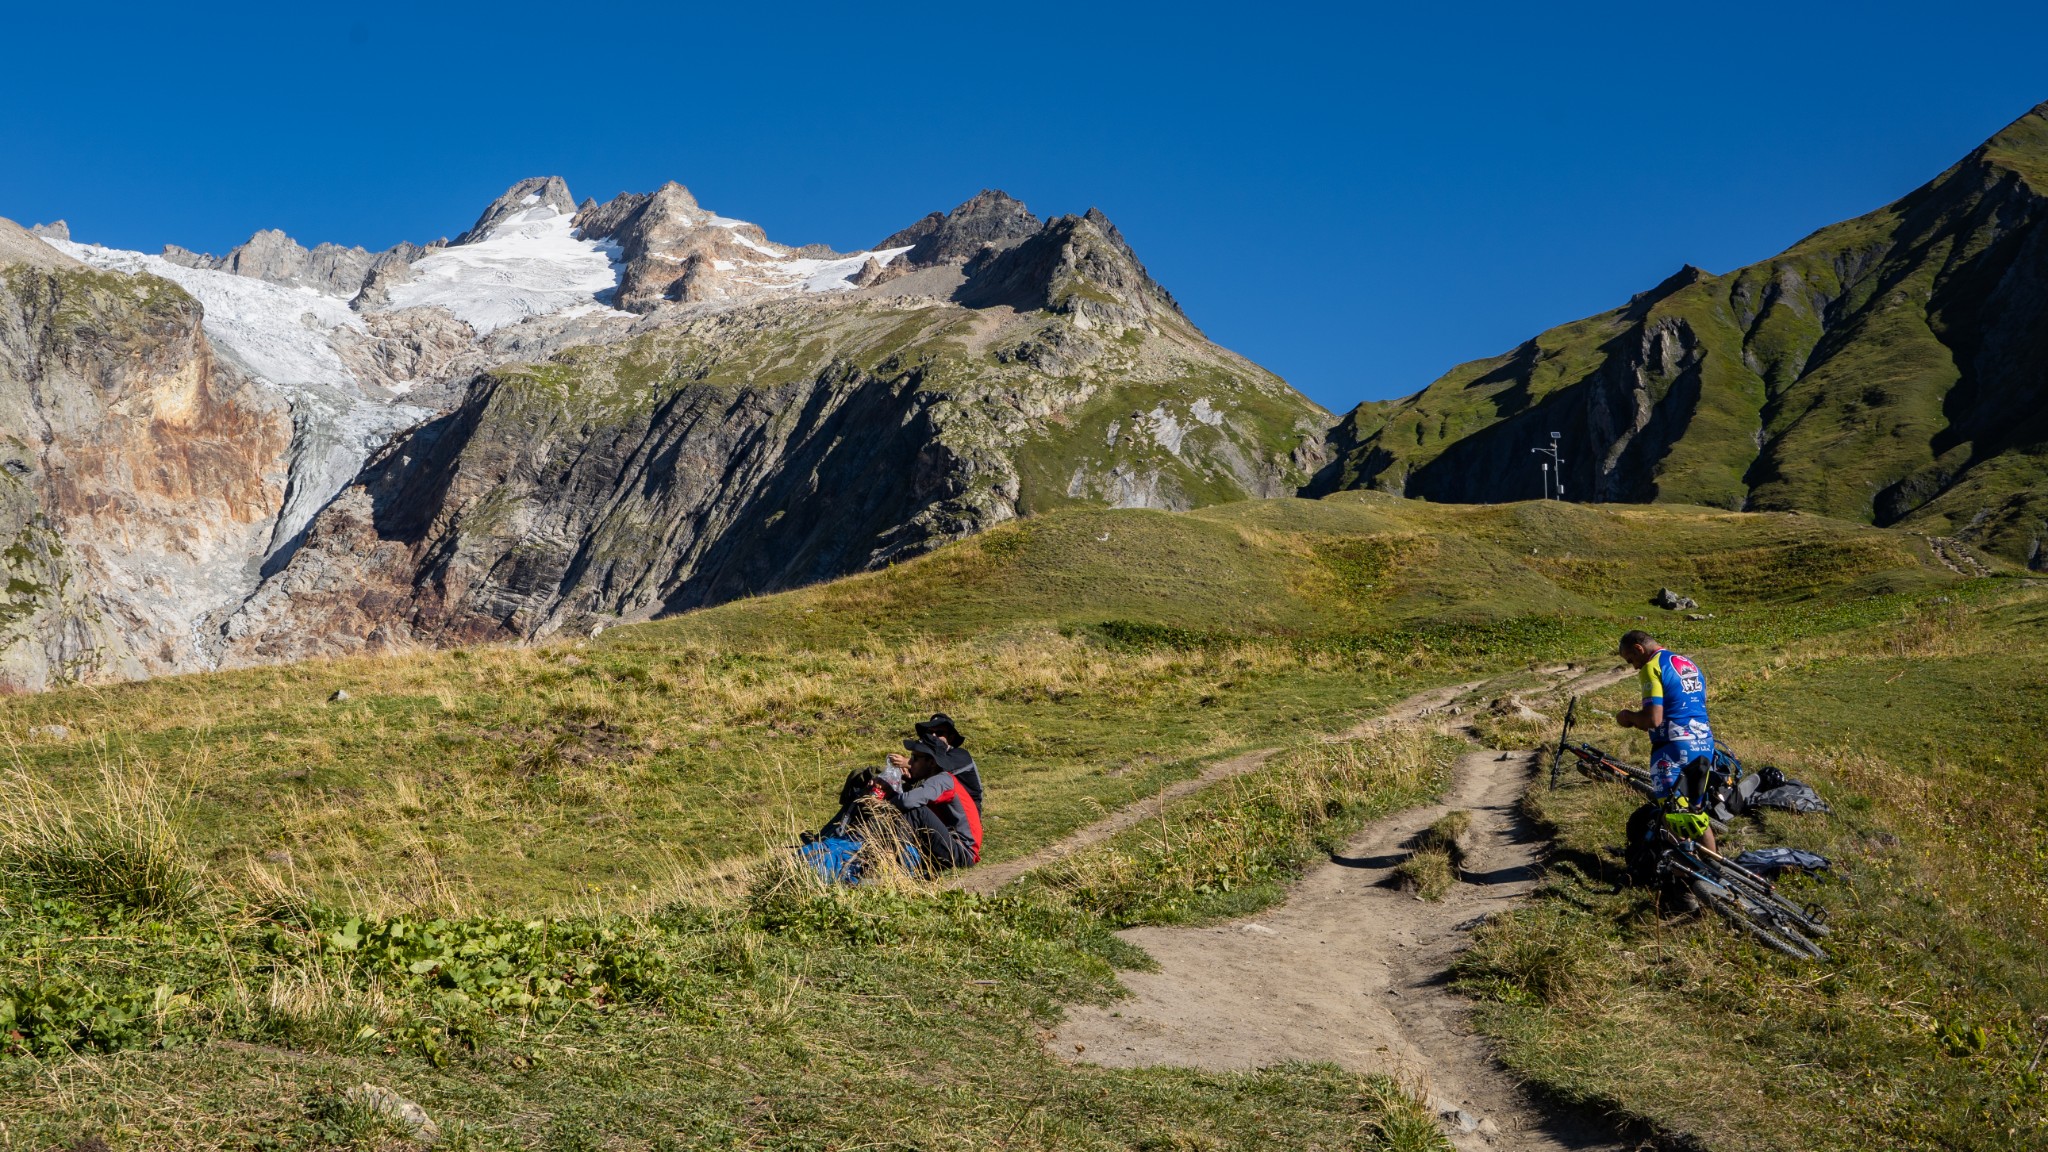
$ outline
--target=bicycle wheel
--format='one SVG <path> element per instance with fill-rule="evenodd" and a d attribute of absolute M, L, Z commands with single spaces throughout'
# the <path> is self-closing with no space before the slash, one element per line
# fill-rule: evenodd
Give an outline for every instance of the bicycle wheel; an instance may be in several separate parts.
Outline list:
<path fill-rule="evenodd" d="M 1774 895 L 1767 895 L 1757 898 L 1778 916 L 1792 925 L 1809 934 L 1817 937 L 1824 937 L 1831 934 L 1831 929 L 1825 924 L 1805 911 Z"/>
<path fill-rule="evenodd" d="M 1716 891 L 1709 885 L 1696 881 L 1696 888 L 1704 901 L 1733 926 L 1745 932 L 1767 947 L 1791 958 L 1802 960 L 1813 958 L 1808 950 L 1813 946 L 1802 940 L 1797 943 L 1780 935 L 1759 921 L 1747 910 L 1721 891 Z"/>
<path fill-rule="evenodd" d="M 1818 944 L 1802 935 L 1798 928 L 1789 924 L 1778 924 L 1776 928 L 1776 932 L 1799 947 L 1812 959 L 1823 962 L 1828 959 L 1827 954 Z"/>
<path fill-rule="evenodd" d="M 1779 896 L 1768 884 L 1743 871 L 1713 864 L 1710 870 L 1716 880 L 1767 909 L 1770 915 L 1788 922 L 1809 934 L 1823 937 L 1830 934 L 1830 929 L 1816 917 Z"/>

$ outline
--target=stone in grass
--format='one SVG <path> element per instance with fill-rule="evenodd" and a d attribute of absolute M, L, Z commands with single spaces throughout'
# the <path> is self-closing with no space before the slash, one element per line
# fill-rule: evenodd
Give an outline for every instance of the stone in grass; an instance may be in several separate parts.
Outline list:
<path fill-rule="evenodd" d="M 1696 601 L 1689 597 L 1682 596 L 1665 586 L 1651 597 L 1649 602 L 1656 607 L 1669 611 L 1693 610 L 1699 607 Z"/>
<path fill-rule="evenodd" d="M 329 698 L 329 702 L 344 702 L 351 699 L 351 695 L 344 689 L 337 689 Z"/>
<path fill-rule="evenodd" d="M 441 1136 L 438 1126 L 419 1105 L 389 1089 L 366 1082 L 341 1093 L 340 1099 L 345 1106 L 369 1113 L 388 1121 L 417 1143 L 428 1145 L 436 1143 Z"/>
<path fill-rule="evenodd" d="M 29 731 L 30 738 L 60 742 L 68 741 L 71 735 L 71 731 L 65 724 L 50 724 L 33 727 Z"/>

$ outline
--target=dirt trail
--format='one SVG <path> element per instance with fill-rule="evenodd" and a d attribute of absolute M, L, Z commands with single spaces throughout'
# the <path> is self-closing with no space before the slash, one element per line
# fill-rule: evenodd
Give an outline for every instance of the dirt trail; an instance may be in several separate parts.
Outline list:
<path fill-rule="evenodd" d="M 1171 784 L 1157 793 L 1133 803 L 1039 851 L 1017 859 L 981 866 L 949 878 L 952 885 L 969 891 L 989 893 L 1032 870 L 1103 841 L 1140 822 L 1158 815 L 1172 801 L 1221 781 L 1256 770 L 1280 750 L 1276 747 L 1251 751 L 1207 766 L 1198 776 Z M 1485 685 L 1483 680 L 1429 690 L 1410 696 L 1378 716 L 1333 739 L 1354 739 L 1384 725 L 1420 718 Z"/>
<path fill-rule="evenodd" d="M 1140 928 L 1121 934 L 1156 959 L 1160 970 L 1123 975 L 1132 997 L 1106 1007 L 1078 1007 L 1050 1044 L 1062 1056 L 1118 1067 L 1173 1065 L 1223 1070 L 1256 1068 L 1287 1060 L 1332 1061 L 1354 1070 L 1394 1074 L 1421 1088 L 1459 1149 L 1563 1150 L 1633 1148 L 1605 1124 L 1548 1115 L 1528 1098 L 1466 1022 L 1467 1004 L 1445 987 L 1446 973 L 1479 921 L 1529 894 L 1538 876 L 1542 844 L 1520 815 L 1519 801 L 1542 757 L 1476 750 L 1460 759 L 1445 802 L 1396 814 L 1367 827 L 1336 856 L 1303 879 L 1285 904 L 1249 921 L 1198 929 Z M 1384 885 L 1414 836 L 1452 808 L 1472 813 L 1471 843 L 1461 883 L 1440 902 L 1428 903 Z M 1617 682 L 1627 670 L 1567 675 L 1553 668 L 1547 678 L 1567 690 L 1585 692 Z M 1436 697 L 1414 710 L 1442 708 L 1450 698 Z"/>

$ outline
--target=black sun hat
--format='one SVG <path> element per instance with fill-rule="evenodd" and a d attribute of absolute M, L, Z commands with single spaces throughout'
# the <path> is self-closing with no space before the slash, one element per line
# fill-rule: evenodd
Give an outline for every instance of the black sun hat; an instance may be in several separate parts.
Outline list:
<path fill-rule="evenodd" d="M 904 740 L 904 747 L 911 752 L 920 752 L 929 756 L 943 769 L 950 772 L 965 767 L 972 759 L 965 751 L 955 748 L 949 747 L 943 742 L 922 738 Z"/>
<path fill-rule="evenodd" d="M 927 721 L 916 723 L 915 728 L 919 739 L 928 739 L 935 735 L 943 737 L 952 748 L 957 749 L 964 746 L 965 740 L 950 717 L 942 713 L 935 713 Z"/>

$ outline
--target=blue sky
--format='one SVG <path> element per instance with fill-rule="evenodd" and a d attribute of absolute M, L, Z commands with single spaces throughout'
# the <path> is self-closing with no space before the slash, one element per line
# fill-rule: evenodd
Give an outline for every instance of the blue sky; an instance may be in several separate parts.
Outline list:
<path fill-rule="evenodd" d="M 1933 175 L 2048 95 L 2048 3 L 1994 1 L 1970 6 L 1778 3 L 1766 6 L 1538 5 L 1210 5 L 560 4 L 42 5 L 7 16 L 9 76 L 0 87 L 0 214 L 26 223 L 66 217 L 79 239 L 153 251 L 167 242 L 219 253 L 261 227 L 374 248 L 458 233 L 513 179 L 560 173 L 580 199 L 682 180 L 710 208 L 761 223 L 776 240 L 857 248 L 986 186 L 1004 188 L 1044 215 L 1102 207 L 1210 336 L 1276 370 L 1329 408 L 1413 392 L 1456 362 L 1502 351 L 1544 327 L 1613 306 L 1690 261 L 1717 272 L 1767 256 L 1820 226 L 1879 206 Z"/>

